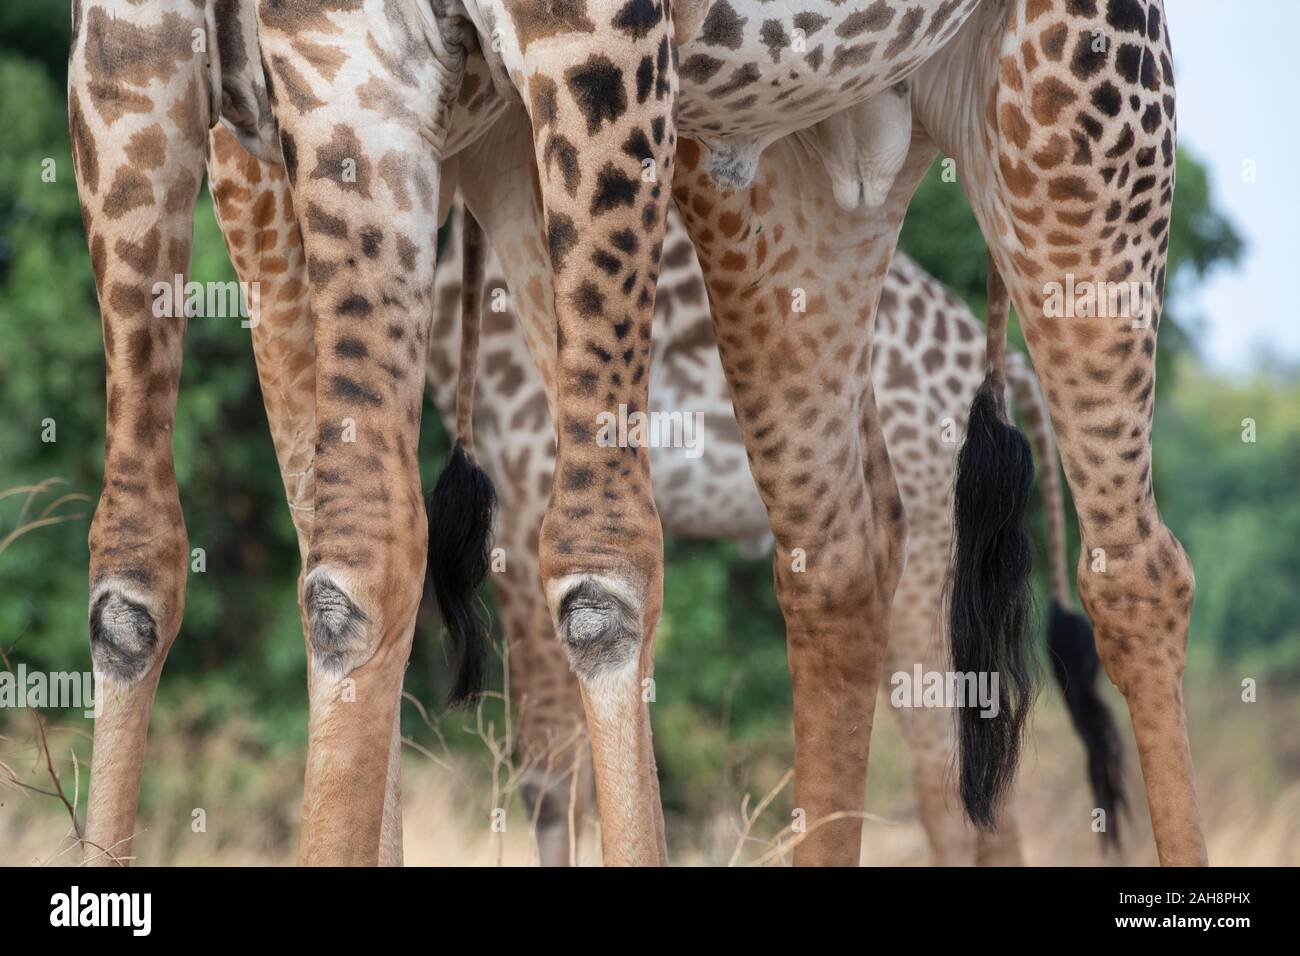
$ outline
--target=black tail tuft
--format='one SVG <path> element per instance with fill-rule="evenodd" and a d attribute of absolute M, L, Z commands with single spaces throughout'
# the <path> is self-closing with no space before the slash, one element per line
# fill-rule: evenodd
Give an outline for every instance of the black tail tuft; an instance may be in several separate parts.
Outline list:
<path fill-rule="evenodd" d="M 1033 545 L 1022 523 L 1033 483 L 1034 465 L 1029 445 L 1023 434 L 1004 420 L 993 387 L 987 379 L 974 398 L 965 442 L 958 456 L 954 508 L 954 549 L 950 591 L 950 637 L 954 669 L 961 674 L 998 675 L 998 713 L 984 718 L 979 707 L 963 705 L 959 712 L 960 795 L 968 816 L 980 828 L 995 829 L 998 807 L 1014 781 L 1025 721 L 1034 696 L 1035 661 L 1026 630 L 1033 603 L 1029 583 Z"/>
<path fill-rule="evenodd" d="M 1100 694 L 1098 685 L 1100 666 L 1090 623 L 1083 615 L 1053 600 L 1050 610 L 1048 643 L 1054 675 L 1066 702 L 1073 723 L 1087 750 L 1089 776 L 1096 806 L 1105 812 L 1105 846 L 1116 849 L 1120 845 L 1119 812 L 1124 806 L 1122 779 L 1122 752 L 1116 727 L 1111 714 Z"/>
<path fill-rule="evenodd" d="M 456 660 L 456 679 L 449 699 L 452 705 L 471 702 L 483 689 L 487 667 L 489 640 L 486 622 L 479 609 L 477 591 L 489 568 L 491 535 L 496 496 L 490 480 L 458 441 L 428 500 L 429 547 L 428 562 L 432 584 Z"/>

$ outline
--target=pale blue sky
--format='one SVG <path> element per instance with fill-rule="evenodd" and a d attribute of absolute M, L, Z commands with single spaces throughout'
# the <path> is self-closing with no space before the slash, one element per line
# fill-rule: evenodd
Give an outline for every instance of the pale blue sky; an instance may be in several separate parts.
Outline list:
<path fill-rule="evenodd" d="M 1180 143 L 1209 167 L 1213 200 L 1232 220 L 1248 244 L 1239 268 L 1217 270 L 1182 307 L 1182 314 L 1198 322 L 1190 331 L 1199 352 L 1214 369 L 1237 372 L 1249 370 L 1261 353 L 1287 364 L 1300 364 L 1300 306 L 1295 293 L 1300 274 L 1300 108 L 1300 0 L 1168 0 L 1165 4 L 1174 57 Z M 1255 160 L 1256 182 L 1243 180 L 1243 160 Z"/>

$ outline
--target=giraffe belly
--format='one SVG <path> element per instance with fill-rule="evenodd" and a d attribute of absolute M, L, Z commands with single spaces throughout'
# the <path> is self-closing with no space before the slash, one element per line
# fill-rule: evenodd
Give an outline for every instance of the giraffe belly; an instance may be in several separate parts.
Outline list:
<path fill-rule="evenodd" d="M 716 149 L 727 143 L 740 150 L 749 142 L 761 149 L 782 136 L 813 125 L 847 107 L 870 98 L 906 79 L 954 35 L 981 0 L 918 0 L 913 4 L 882 0 L 855 0 L 837 5 L 824 0 L 714 0 L 698 32 L 679 49 L 680 85 L 678 124 L 680 135 L 700 139 Z"/>

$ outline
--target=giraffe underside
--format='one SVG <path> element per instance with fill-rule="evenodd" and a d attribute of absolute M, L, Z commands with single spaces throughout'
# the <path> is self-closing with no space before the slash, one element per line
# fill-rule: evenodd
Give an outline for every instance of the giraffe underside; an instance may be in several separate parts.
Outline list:
<path fill-rule="evenodd" d="M 906 4 L 877 0 L 850 3 L 802 0 L 774 5 L 757 0 L 703 0 L 707 11 L 696 30 L 677 49 L 681 79 L 678 133 L 710 142 L 749 138 L 767 142 L 812 125 L 907 78 L 953 37 L 982 0 L 921 0 Z M 508 0 L 468 0 L 469 15 L 498 34 L 499 42 L 481 44 L 492 71 L 517 77 L 527 55 L 545 56 L 546 49 L 604 28 L 596 8 L 601 5 L 580 0 L 560 16 L 546 5 Z M 612 30 L 635 34 L 642 29 L 640 4 L 628 4 L 613 17 Z M 636 67 L 648 88 L 667 67 L 667 48 L 651 63 Z M 591 96 L 591 110 L 610 110 L 613 97 Z"/>
<path fill-rule="evenodd" d="M 800 0 L 775 7 L 756 0 L 698 0 L 690 14 L 704 13 L 697 26 L 679 24 L 676 51 L 665 38 L 655 53 L 646 55 L 636 66 L 636 95 L 642 100 L 665 88 L 670 58 L 677 57 L 679 81 L 677 135 L 697 139 L 711 147 L 711 173 L 722 186 L 743 187 L 753 180 L 763 149 L 788 134 L 819 127 L 817 149 L 833 173 L 866 182 L 860 190 L 837 183 L 837 198 L 852 204 L 858 191 L 879 202 L 903 157 L 911 114 L 905 107 L 906 80 L 953 37 L 982 0 L 925 0 L 905 5 L 879 0 L 846 4 Z M 552 57 L 564 55 L 564 45 L 604 28 L 605 4 L 583 0 L 558 13 L 545 4 L 507 0 L 467 0 L 469 14 L 492 39 L 481 44 L 491 74 L 510 77 L 518 92 L 502 82 L 504 96 L 516 98 Z M 624 68 L 599 52 L 565 72 L 565 79 L 594 127 L 622 112 Z M 629 2 L 615 13 L 608 27 L 631 36 L 645 36 L 653 12 L 648 2 Z M 881 98 L 884 103 L 851 120 L 846 114 L 856 105 Z M 579 165 L 576 154 L 557 140 L 548 150 Z"/>
<path fill-rule="evenodd" d="M 677 57 L 680 82 L 677 133 L 710 146 L 711 173 L 720 184 L 738 189 L 752 182 L 763 150 L 784 136 L 803 131 L 835 180 L 836 199 L 846 208 L 880 202 L 904 157 L 912 119 L 907 97 L 907 79 L 955 36 L 982 0 L 923 0 L 905 7 L 882 0 L 869 3 L 835 4 L 801 1 L 778 9 L 740 0 L 697 0 L 696 7 L 708 7 L 690 39 L 673 51 L 666 41 L 636 69 L 637 96 L 645 98 L 663 89 L 671 57 Z M 432 15 L 435 30 L 464 48 L 464 59 L 448 66 L 456 91 L 437 157 L 448 158 L 480 138 L 511 103 L 522 102 L 533 60 L 547 60 L 548 49 L 598 29 L 583 0 L 566 16 L 553 17 L 529 3 L 468 0 L 463 11 L 454 4 Z M 260 161 L 281 162 L 278 130 L 267 100 L 274 83 L 297 85 L 304 81 L 276 62 L 268 64 L 245 53 L 258 47 L 253 0 L 219 6 L 218 35 L 239 40 L 222 44 L 220 119 Z M 624 103 L 622 67 L 595 53 L 584 64 L 568 71 L 567 82 L 593 125 L 615 117 Z M 554 135 L 546 150 L 580 176 L 576 145 Z M 614 19 L 614 28 L 637 36 L 636 1 Z M 313 26 L 322 39 L 333 33 L 327 15 Z"/>

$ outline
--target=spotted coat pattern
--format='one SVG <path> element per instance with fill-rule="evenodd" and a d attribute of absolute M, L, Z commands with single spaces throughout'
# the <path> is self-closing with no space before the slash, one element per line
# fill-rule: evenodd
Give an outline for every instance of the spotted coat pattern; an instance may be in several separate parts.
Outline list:
<path fill-rule="evenodd" d="M 492 252 L 485 273 L 485 298 L 501 307 L 485 311 L 475 406 L 475 445 L 503 500 L 495 542 L 510 556 L 504 570 L 493 576 L 509 650 L 511 700 L 518 715 L 516 742 L 525 771 L 524 790 L 537 816 L 537 846 L 544 866 L 569 863 L 570 768 L 576 764 L 571 745 L 583 739 L 583 711 L 576 681 L 550 628 L 535 551 L 553 470 L 554 446 L 545 385 L 534 366 L 524 329 L 553 322 L 529 300 L 509 296 L 508 274 L 527 274 L 525 262 L 503 262 Z M 900 252 L 884 282 L 873 357 L 882 423 L 909 523 L 908 559 L 895 602 L 886 672 L 939 671 L 946 668 L 940 604 L 951 544 L 950 498 L 955 454 L 971 400 L 983 377 L 983 331 L 961 301 Z M 717 350 L 702 277 L 692 244 L 674 207 L 670 211 L 656 303 L 650 410 L 700 412 L 706 424 L 702 457 L 690 460 L 679 449 L 651 448 L 656 503 L 665 529 L 677 536 L 733 539 L 766 549 L 770 540 L 766 512 L 753 484 Z M 1020 862 L 1018 838 L 1009 816 L 996 835 L 978 834 L 960 818 L 950 767 L 953 751 L 951 714 L 939 709 L 898 710 L 912 758 L 920 814 L 936 863 Z M 1048 523 L 1048 544 L 1055 594 L 1068 602 L 1061 488 L 1055 465 L 1055 448 L 1041 395 L 1026 361 L 1015 353 L 1008 371 L 1023 425 L 1035 439 Z M 454 218 L 435 282 L 436 314 L 429 354 L 429 389 L 445 419 L 455 416 L 461 297 L 459 220 Z M 582 820 L 587 799 L 585 782 L 575 793 L 574 819 Z"/>
<path fill-rule="evenodd" d="M 1180 692 L 1193 579 L 1184 551 L 1160 520 L 1150 489 L 1150 438 L 1155 338 L 1174 172 L 1174 100 L 1167 34 L 1160 0 L 932 0 L 799 6 L 773 26 L 760 0 L 728 0 L 707 11 L 685 2 L 682 18 L 649 0 L 579 0 L 570 7 L 502 0 L 451 7 L 405 0 L 264 0 L 256 6 L 258 60 L 305 246 L 316 349 L 315 513 L 303 586 L 312 655 L 312 721 L 302 857 L 305 862 L 374 862 L 384 823 L 391 733 L 425 552 L 414 453 L 433 274 L 432 235 L 449 195 L 439 179 L 457 141 L 452 129 L 477 32 L 492 92 L 527 109 L 553 300 L 557 476 L 539 548 L 549 607 L 580 680 L 593 746 L 606 861 L 652 863 L 666 859 L 647 709 L 639 696 L 651 670 L 662 579 L 659 529 L 644 449 L 604 448 L 588 440 L 598 411 L 645 408 L 654 295 L 670 182 L 700 256 L 736 413 L 777 543 L 777 585 L 789 631 L 796 706 L 796 801 L 810 822 L 797 862 L 853 861 L 871 709 L 902 560 L 903 513 L 870 383 L 875 307 L 910 193 L 937 146 L 953 157 L 1019 315 L 1051 409 L 1087 545 L 1079 579 L 1106 668 L 1130 704 L 1162 863 L 1205 861 Z M 236 49 L 230 37 L 196 53 L 192 33 L 215 28 L 218 5 L 89 0 L 75 7 L 69 109 L 78 179 L 105 323 L 110 419 L 104 496 L 91 531 L 92 639 L 98 663 L 120 683 L 119 705 L 98 722 L 90 815 L 101 838 L 129 837 L 153 683 L 181 618 L 185 546 L 167 450 L 183 324 L 155 325 L 142 307 L 139 281 L 184 270 L 205 131 L 227 104 L 221 56 Z M 1129 316 L 1062 322 L 1046 314 L 1048 284 L 1131 280 L 1155 289 L 1149 320 L 1135 329 Z M 799 71 L 804 110 L 774 107 L 790 69 Z M 808 63 L 819 32 L 792 19 L 808 12 L 828 17 L 821 65 Z M 778 324 L 792 288 L 809 290 L 810 314 Z M 345 719 L 336 699 L 345 676 L 361 693 Z M 699 53 L 724 62 L 706 81 L 687 67 Z M 255 82 L 236 106 L 263 115 Z M 832 513 L 818 487 L 845 489 Z M 470 93 L 486 110 L 489 84 Z"/>

